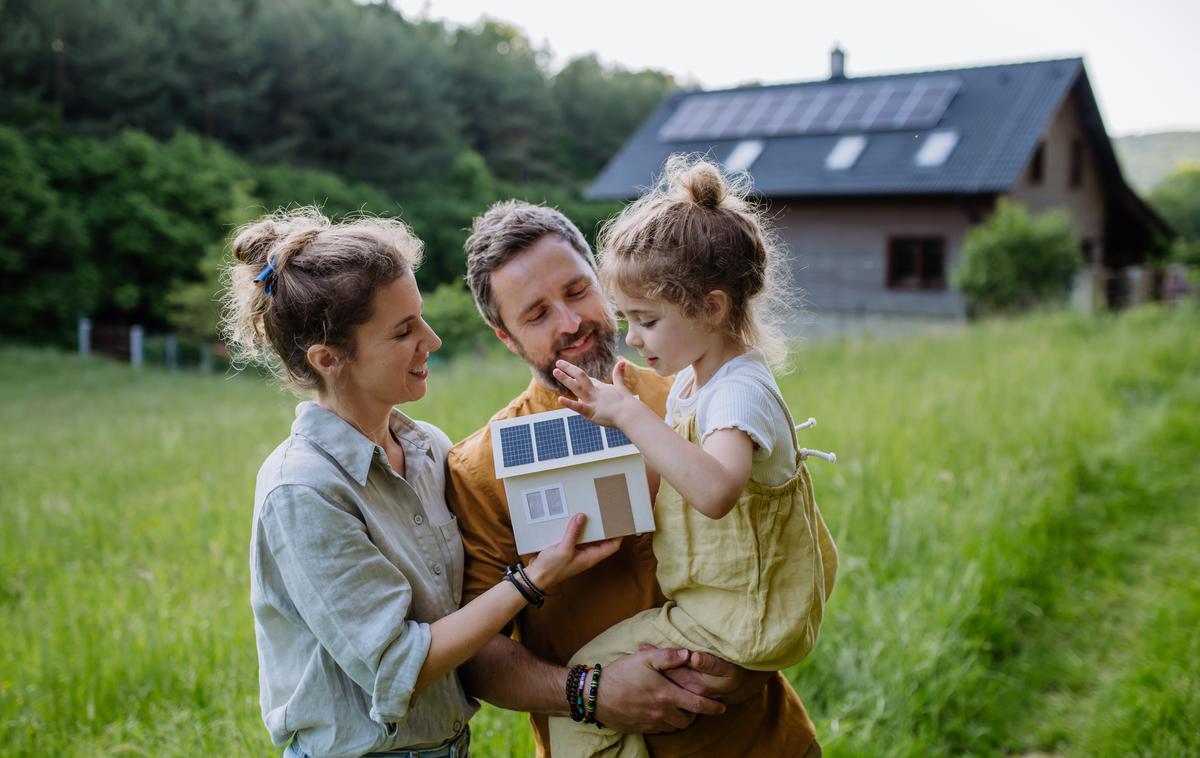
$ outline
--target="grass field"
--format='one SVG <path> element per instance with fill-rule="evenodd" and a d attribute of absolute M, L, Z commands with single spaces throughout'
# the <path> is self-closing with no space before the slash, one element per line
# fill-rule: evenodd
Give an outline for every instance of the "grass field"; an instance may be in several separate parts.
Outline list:
<path fill-rule="evenodd" d="M 820 419 L 804 444 L 838 452 L 838 464 L 811 463 L 819 501 L 841 549 L 841 569 L 819 645 L 808 661 L 789 673 L 813 716 L 829 756 L 1052 755 L 1200 756 L 1200 336 L 1200 312 L 1194 309 L 1150 309 L 1091 320 L 1060 313 L 977 325 L 954 334 L 890 341 L 862 339 L 805 346 L 783 387 L 796 416 Z M 0 358 L 0 755 L 272 755 L 258 712 L 256 659 L 248 601 L 247 548 L 254 473 L 265 454 L 288 432 L 294 399 L 256 378 L 170 374 L 44 352 L 8 349 Z M 436 366 L 429 396 L 409 411 L 459 437 L 480 424 L 529 379 L 518 363 L 464 363 Z M 472 723 L 479 756 L 528 755 L 530 742 L 521 717 L 487 709 Z"/>

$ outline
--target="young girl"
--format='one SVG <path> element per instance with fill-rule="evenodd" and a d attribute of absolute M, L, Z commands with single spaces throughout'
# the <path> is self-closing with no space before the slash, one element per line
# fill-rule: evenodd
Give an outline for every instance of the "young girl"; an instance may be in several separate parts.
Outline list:
<path fill-rule="evenodd" d="M 778 357 L 781 340 L 762 314 L 781 300 L 780 254 L 760 215 L 713 164 L 676 157 L 668 163 L 660 186 L 626 209 L 603 234 L 601 278 L 628 323 L 627 342 L 661 375 L 677 374 L 667 402 L 667 424 L 626 390 L 619 363 L 611 385 L 595 381 L 570 363 L 559 361 L 556 376 L 578 399 L 560 398 L 562 404 L 601 424 L 619 427 L 634 442 L 663 481 L 655 503 L 657 576 L 668 603 L 615 625 L 576 653 L 567 686 L 573 717 L 551 719 L 553 756 L 647 756 L 643 738 L 591 726 L 601 685 L 602 664 L 638 648 L 640 642 L 707 651 L 749 670 L 778 670 L 798 663 L 812 648 L 836 573 L 837 551 L 813 498 L 811 481 L 795 439 L 793 421 L 768 365 L 768 356 Z"/>

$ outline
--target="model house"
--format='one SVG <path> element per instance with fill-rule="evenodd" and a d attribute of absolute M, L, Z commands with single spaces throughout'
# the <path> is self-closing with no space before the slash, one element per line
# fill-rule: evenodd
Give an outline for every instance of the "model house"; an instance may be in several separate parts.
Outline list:
<path fill-rule="evenodd" d="M 563 409 L 491 422 L 496 477 L 503 480 L 518 552 L 523 555 L 537 552 L 561 539 L 568 516 L 583 512 L 589 517 L 580 541 L 587 542 L 654 530 L 654 521 L 642 454 L 619 429 L 598 426 L 573 411 Z"/>
<path fill-rule="evenodd" d="M 1156 296 L 1154 269 L 1146 265 L 1159 240 L 1172 236 L 1172 230 L 1126 183 L 1102 120 L 1083 61 L 1077 58 L 860 77 L 847 76 L 843 51 L 833 50 L 829 79 L 784 85 L 750 86 L 718 91 L 680 91 L 668 99 L 627 142 L 587 190 L 592 199 L 634 199 L 652 183 L 671 153 L 706 153 L 731 171 L 749 173 L 755 192 L 774 213 L 798 285 L 804 290 L 809 310 L 819 320 L 866 316 L 873 320 L 962 318 L 965 301 L 949 282 L 969 229 L 985 220 L 1003 197 L 1034 212 L 1065 209 L 1078 239 L 1084 268 L 1073 285 L 1075 302 L 1083 308 L 1120 307 Z"/>

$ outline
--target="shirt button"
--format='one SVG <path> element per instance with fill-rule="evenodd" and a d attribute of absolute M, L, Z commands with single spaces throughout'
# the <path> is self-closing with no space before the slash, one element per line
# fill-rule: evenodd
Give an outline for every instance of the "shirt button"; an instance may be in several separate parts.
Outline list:
<path fill-rule="evenodd" d="M 437 575 L 441 574 L 443 569 L 441 564 L 434 564 L 433 568 L 433 572 Z"/>
<path fill-rule="evenodd" d="M 462 722 L 457 720 L 453 722 L 452 730 L 456 733 L 460 731 L 462 727 Z"/>
<path fill-rule="evenodd" d="M 415 524 L 419 526 L 423 524 L 424 520 L 423 516 L 419 514 L 415 514 L 413 518 Z"/>

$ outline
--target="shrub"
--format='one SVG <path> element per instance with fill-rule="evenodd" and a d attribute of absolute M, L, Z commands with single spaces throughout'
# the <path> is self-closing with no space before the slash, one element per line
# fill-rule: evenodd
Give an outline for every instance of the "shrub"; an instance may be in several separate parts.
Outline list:
<path fill-rule="evenodd" d="M 491 340 L 491 331 L 478 312 L 471 295 L 460 281 L 440 284 L 432 293 L 425 294 L 423 300 L 423 314 L 425 319 L 444 342 L 440 354 L 446 357 L 470 351 L 477 351 L 486 347 Z"/>
<path fill-rule="evenodd" d="M 965 295 L 972 310 L 977 313 L 1022 310 L 1043 302 L 1065 299 L 1069 291 L 1070 277 L 1082 264 L 1079 241 L 1070 226 L 1066 211 L 1052 211 L 1032 217 L 1021 206 L 1002 200 L 994 214 L 984 223 L 972 229 L 967 235 L 960 263 L 953 275 L 954 285 Z"/>

